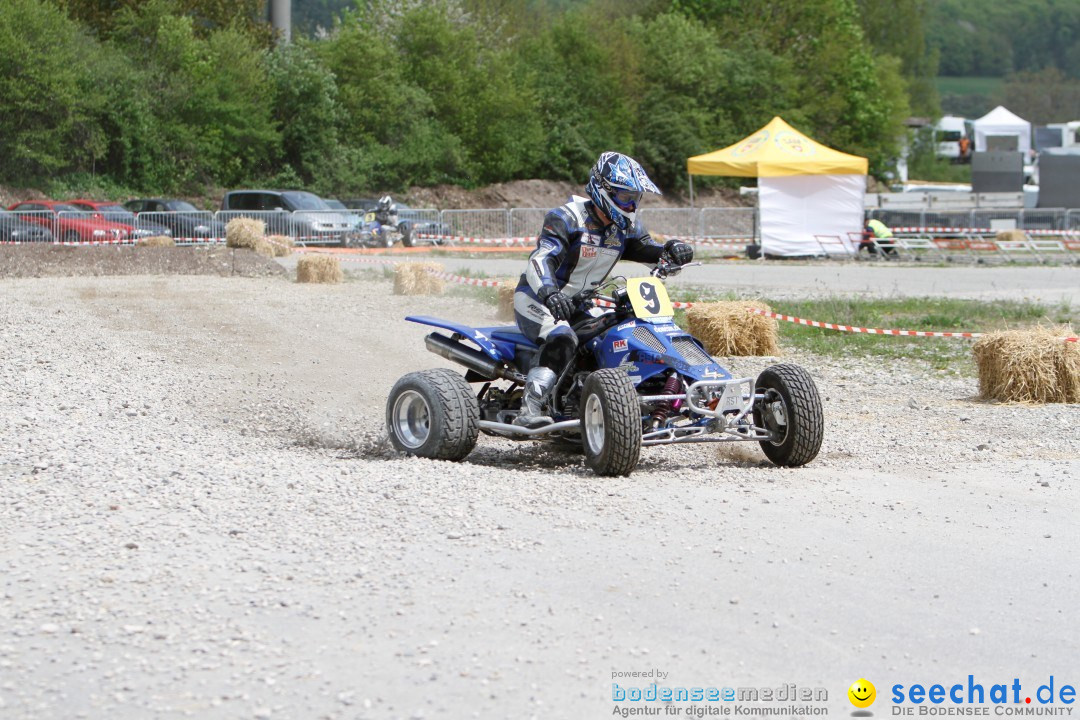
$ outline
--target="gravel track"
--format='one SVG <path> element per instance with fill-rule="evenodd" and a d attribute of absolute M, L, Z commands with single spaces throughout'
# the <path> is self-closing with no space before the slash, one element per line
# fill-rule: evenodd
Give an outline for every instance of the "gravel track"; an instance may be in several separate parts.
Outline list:
<path fill-rule="evenodd" d="M 0 718 L 578 718 L 611 716 L 611 671 L 661 669 L 680 685 L 823 685 L 840 711 L 850 681 L 942 682 L 971 673 L 1041 681 L 1076 665 L 1080 625 L 1075 612 L 1080 406 L 1001 406 L 977 402 L 975 380 L 909 365 L 788 355 L 813 375 L 825 402 L 825 438 L 819 459 L 797 471 L 770 467 L 755 445 L 648 448 L 631 478 L 599 478 L 584 471 L 582 456 L 483 436 L 467 462 L 452 463 L 403 458 L 389 452 L 381 428 L 386 393 L 400 374 L 449 364 L 423 350 L 424 328 L 400 321 L 407 312 L 430 312 L 493 325 L 493 308 L 472 301 L 393 297 L 383 279 L 310 287 L 276 279 L 128 277 L 5 279 L 0 317 L 0 489 Z M 736 358 L 732 371 L 752 375 L 775 359 Z"/>

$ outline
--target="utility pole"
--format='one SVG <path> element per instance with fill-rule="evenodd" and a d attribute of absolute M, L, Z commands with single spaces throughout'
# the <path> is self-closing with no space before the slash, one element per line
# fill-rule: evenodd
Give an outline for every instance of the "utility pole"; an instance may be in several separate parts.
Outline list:
<path fill-rule="evenodd" d="M 291 38 L 291 0 L 269 0 L 268 6 L 270 23 L 274 30 L 278 32 L 282 42 L 289 42 Z"/>

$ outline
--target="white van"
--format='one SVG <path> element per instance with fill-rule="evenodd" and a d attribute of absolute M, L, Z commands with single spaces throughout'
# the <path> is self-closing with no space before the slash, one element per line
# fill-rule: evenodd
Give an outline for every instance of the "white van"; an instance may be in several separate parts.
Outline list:
<path fill-rule="evenodd" d="M 1074 121 L 1065 123 L 1051 123 L 1045 127 L 1061 131 L 1061 143 L 1060 147 L 1067 148 L 1080 147 L 1080 121 Z"/>
<path fill-rule="evenodd" d="M 967 136 L 966 120 L 961 117 L 948 115 L 943 117 L 935 124 L 934 129 L 937 156 L 954 160 L 961 158 L 960 139 Z"/>

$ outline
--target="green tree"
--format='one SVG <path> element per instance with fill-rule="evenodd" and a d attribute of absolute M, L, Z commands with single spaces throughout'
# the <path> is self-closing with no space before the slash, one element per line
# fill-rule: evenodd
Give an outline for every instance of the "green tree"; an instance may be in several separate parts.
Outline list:
<path fill-rule="evenodd" d="M 172 14 L 169 0 L 151 0 L 136 10 L 127 11 L 118 19 L 113 41 L 117 47 L 127 48 L 134 62 L 145 71 L 147 91 L 153 99 L 153 116 L 163 173 L 168 173 L 175 188 L 213 182 L 231 186 L 272 172 L 280 156 L 280 136 L 272 116 L 266 55 L 249 33 L 234 27 L 216 29 L 204 38 L 197 36 L 192 17 Z"/>
<path fill-rule="evenodd" d="M 901 61 L 900 71 L 905 79 L 912 112 L 928 117 L 937 117 L 941 113 L 934 80 L 938 73 L 939 49 L 929 49 L 926 39 L 925 19 L 929 11 L 930 0 L 857 0 L 864 35 L 876 54 L 894 56 Z"/>
<path fill-rule="evenodd" d="M 521 39 L 516 48 L 520 77 L 532 87 L 536 103 L 535 112 L 546 138 L 536 164 L 536 172 L 541 177 L 581 181 L 600 153 L 606 150 L 632 151 L 634 143 L 634 126 L 640 90 L 640 50 L 624 34 L 618 43 L 596 42 L 596 37 L 612 37 L 610 16 L 606 18 L 585 7 L 570 11 L 553 19 L 551 24 Z"/>
<path fill-rule="evenodd" d="M 405 62 L 390 33 L 381 31 L 361 14 L 349 14 L 329 38 L 313 47 L 327 68 L 336 78 L 340 108 L 340 138 L 349 148 L 330 171 L 347 187 L 400 189 L 414 184 L 431 184 L 461 181 L 467 176 L 465 153 L 460 140 L 447 130 L 435 113 L 434 103 L 428 92 L 407 80 Z"/>
<path fill-rule="evenodd" d="M 686 158 L 733 143 L 777 114 L 791 115 L 793 97 L 790 66 L 767 51 L 756 49 L 737 51 L 722 47 L 715 32 L 700 21 L 678 13 L 666 13 L 648 21 L 635 20 L 630 23 L 630 35 L 637 40 L 644 53 L 642 64 L 644 93 L 638 111 L 635 134 L 635 152 L 666 189 L 680 189 L 687 185 Z"/>
<path fill-rule="evenodd" d="M 171 0 L 171 14 L 184 15 L 192 18 L 193 26 L 198 34 L 205 37 L 215 30 L 231 26 L 245 30 L 259 38 L 262 44 L 268 44 L 272 37 L 267 21 L 265 0 Z M 53 0 L 55 4 L 69 13 L 71 17 L 87 25 L 102 36 L 107 36 L 115 29 L 117 19 L 132 11 L 139 12 L 144 4 L 144 0 Z"/>
<path fill-rule="evenodd" d="M 317 185 L 326 168 L 337 161 L 341 149 L 339 141 L 340 107 L 337 100 L 338 88 L 333 73 L 321 63 L 309 42 L 299 39 L 296 43 L 279 45 L 267 57 L 268 76 L 273 90 L 271 105 L 275 121 L 280 129 L 282 142 L 282 158 L 305 182 Z"/>
<path fill-rule="evenodd" d="M 717 30 L 726 45 L 735 48 L 759 47 L 787 60 L 796 71 L 795 103 L 801 110 L 801 117 L 793 113 L 788 119 L 796 122 L 818 140 L 842 150 L 868 156 L 873 174 L 881 174 L 897 154 L 903 131 L 903 120 L 910 112 L 899 63 L 875 56 L 862 30 L 860 14 L 853 0 L 677 0 L 677 7 L 698 17 Z"/>
<path fill-rule="evenodd" d="M 1068 78 L 1060 69 L 1049 67 L 1037 72 L 1020 72 L 1008 76 L 1002 89 L 1002 101 L 1007 107 L 1021 108 L 1024 118 L 1036 124 L 1069 121 L 1080 117 L 1080 80 Z"/>
<path fill-rule="evenodd" d="M 26 181 L 65 170 L 80 169 L 89 170 L 104 153 L 106 141 L 99 120 L 100 100 L 96 89 L 97 80 L 88 74 L 89 66 L 99 51 L 96 41 L 54 6 L 39 0 L 0 0 L 0 108 L 0 155 L 6 158 L 4 172 L 10 180 Z"/>

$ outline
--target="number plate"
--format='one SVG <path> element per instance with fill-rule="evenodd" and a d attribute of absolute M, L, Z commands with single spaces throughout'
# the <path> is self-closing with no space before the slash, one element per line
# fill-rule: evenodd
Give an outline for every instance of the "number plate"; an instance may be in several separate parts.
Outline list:
<path fill-rule="evenodd" d="M 636 316 L 643 319 L 659 317 L 671 317 L 675 313 L 664 284 L 654 277 L 627 279 L 627 291 Z"/>

